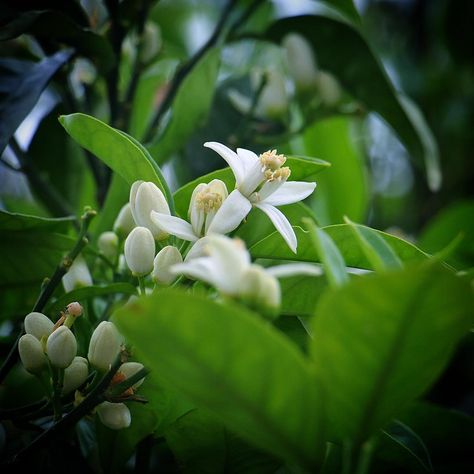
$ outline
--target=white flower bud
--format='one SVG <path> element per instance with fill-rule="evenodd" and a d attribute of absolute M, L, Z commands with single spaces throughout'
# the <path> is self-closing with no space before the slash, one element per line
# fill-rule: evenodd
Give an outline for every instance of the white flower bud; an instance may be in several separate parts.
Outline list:
<path fill-rule="evenodd" d="M 100 404 L 97 408 L 97 412 L 100 419 L 102 423 L 110 429 L 117 430 L 129 427 L 131 423 L 131 415 L 129 410 L 127 406 L 123 403 L 112 403 L 107 401 Z"/>
<path fill-rule="evenodd" d="M 315 88 L 318 74 L 314 53 L 308 41 L 302 36 L 296 33 L 290 33 L 284 37 L 282 44 L 285 50 L 289 73 L 294 80 L 295 86 L 298 91 L 307 91 Z"/>
<path fill-rule="evenodd" d="M 279 118 L 286 114 L 288 107 L 288 98 L 286 90 L 284 76 L 276 70 L 269 70 L 265 72 L 267 81 L 263 89 L 257 104 L 256 114 L 263 117 L 274 118 Z"/>
<path fill-rule="evenodd" d="M 63 285 L 66 292 L 69 292 L 75 289 L 83 287 L 90 286 L 93 284 L 92 278 L 87 265 L 83 257 L 80 255 L 75 258 L 75 259 L 72 265 L 62 279 Z"/>
<path fill-rule="evenodd" d="M 161 48 L 162 44 L 161 29 L 153 22 L 147 22 L 145 26 L 144 33 L 143 47 L 140 52 L 140 58 L 143 63 L 147 63 L 154 58 Z"/>
<path fill-rule="evenodd" d="M 24 322 L 25 332 L 32 335 L 40 341 L 42 337 L 48 337 L 53 330 L 54 324 L 48 317 L 41 313 L 37 312 L 30 312 L 25 318 Z"/>
<path fill-rule="evenodd" d="M 66 309 L 69 315 L 76 317 L 81 316 L 83 312 L 83 308 L 81 304 L 77 302 L 71 302 L 71 303 L 67 305 Z"/>
<path fill-rule="evenodd" d="M 144 368 L 143 364 L 136 362 L 126 362 L 120 366 L 119 370 L 126 378 L 127 379 L 129 378 Z M 136 390 L 143 382 L 145 378 L 142 378 L 131 387 Z"/>
<path fill-rule="evenodd" d="M 132 214 L 131 209 L 130 203 L 126 203 L 121 209 L 115 221 L 113 226 L 113 230 L 120 238 L 124 239 L 131 231 L 135 226 L 135 222 Z"/>
<path fill-rule="evenodd" d="M 67 394 L 71 392 L 76 389 L 84 383 L 87 378 L 89 372 L 88 365 L 88 361 L 84 357 L 76 356 L 73 360 L 69 367 L 66 368 L 64 374 L 64 379 L 62 393 Z"/>
<path fill-rule="evenodd" d="M 183 262 L 183 259 L 178 249 L 173 246 L 166 246 L 157 254 L 154 260 L 154 264 L 152 276 L 153 281 L 158 284 L 169 285 L 176 279 L 176 274 L 169 269 L 175 264 Z"/>
<path fill-rule="evenodd" d="M 152 233 L 154 238 L 158 240 L 162 240 L 166 238 L 168 234 L 159 229 L 152 221 L 150 217 L 151 210 L 160 213 L 170 215 L 170 209 L 163 193 L 154 183 L 150 182 L 137 181 L 132 184 L 130 195 L 130 201 L 131 211 L 135 221 L 138 226 L 142 226 L 148 228 Z"/>
<path fill-rule="evenodd" d="M 324 71 L 319 71 L 317 79 L 317 85 L 320 97 L 324 105 L 331 107 L 336 105 L 341 99 L 342 94 L 340 86 L 338 81 L 335 76 L 328 72 Z"/>
<path fill-rule="evenodd" d="M 75 336 L 69 328 L 65 326 L 60 326 L 47 338 L 46 349 L 48 357 L 52 365 L 59 368 L 66 368 L 70 365 L 77 353 L 77 342 Z"/>
<path fill-rule="evenodd" d="M 276 278 L 266 273 L 264 269 L 257 265 L 251 265 L 243 274 L 239 290 L 239 294 L 244 302 L 266 313 L 273 315 L 277 312 L 281 302 L 281 293 L 279 284 Z"/>
<path fill-rule="evenodd" d="M 119 240 L 117 234 L 114 232 L 108 231 L 100 234 L 97 243 L 99 249 L 106 258 L 111 262 L 115 262 L 118 253 L 119 245 Z"/>
<path fill-rule="evenodd" d="M 153 262 L 155 254 L 155 242 L 152 234 L 148 228 L 144 227 L 135 227 L 127 238 L 125 242 L 124 250 L 126 262 L 132 273 L 138 276 L 143 276 L 149 274 L 153 269 Z"/>
<path fill-rule="evenodd" d="M 108 321 L 103 321 L 97 326 L 92 335 L 90 341 L 88 353 L 88 358 L 91 365 L 100 370 L 107 371 L 115 360 L 120 352 L 121 340 L 118 331 L 113 323 Z"/>
<path fill-rule="evenodd" d="M 47 361 L 40 342 L 33 334 L 25 334 L 20 338 L 18 347 L 20 358 L 26 370 L 31 373 L 36 374 L 46 367 Z"/>

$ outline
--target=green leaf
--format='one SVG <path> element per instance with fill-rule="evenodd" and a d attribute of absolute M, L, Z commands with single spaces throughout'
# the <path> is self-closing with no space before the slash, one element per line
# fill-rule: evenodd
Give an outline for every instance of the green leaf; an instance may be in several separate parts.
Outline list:
<path fill-rule="evenodd" d="M 166 431 L 166 440 L 180 467 L 180 471 L 188 474 L 195 473 L 203 474 L 207 473 L 212 474 L 218 472 L 254 474 L 274 473 L 281 464 L 273 458 L 260 452 L 249 446 L 226 429 L 224 425 L 213 416 L 204 410 L 199 409 L 190 412 L 178 420 Z"/>
<path fill-rule="evenodd" d="M 417 402 L 412 404 L 397 417 L 418 434 L 428 449 L 435 472 L 467 474 L 472 471 L 472 447 L 474 443 L 474 418 L 458 411 L 434 405 L 424 402 Z"/>
<path fill-rule="evenodd" d="M 157 157 L 157 163 L 163 163 L 171 153 L 180 149 L 191 134 L 205 121 L 213 99 L 219 66 L 220 50 L 216 48 L 212 48 L 205 54 L 183 80 L 174 99 L 171 109 L 171 116 L 163 131 L 148 147 L 151 153 Z"/>
<path fill-rule="evenodd" d="M 304 36 L 312 44 L 319 65 L 334 74 L 345 89 L 369 109 L 377 113 L 390 124 L 407 148 L 414 159 L 424 164 L 427 172 L 428 183 L 433 190 L 439 189 L 441 182 L 438 149 L 420 112 L 398 94 L 388 77 L 380 61 L 375 55 L 356 25 L 346 19 L 327 11 L 316 15 L 306 15 L 281 19 L 273 24 L 267 32 L 267 37 L 278 42 L 288 33 L 294 31 Z"/>
<path fill-rule="evenodd" d="M 152 181 L 162 190 L 171 206 L 172 202 L 172 197 L 168 187 L 158 167 L 141 145 L 133 138 L 95 118 L 81 113 L 60 116 L 59 121 L 68 133 L 83 147 L 88 150 L 100 159 L 115 172 L 124 178 L 129 185 L 137 180 Z"/>
<path fill-rule="evenodd" d="M 229 428 L 254 445 L 292 463 L 312 470 L 319 464 L 323 440 L 320 423 L 320 398 L 311 367 L 296 348 L 286 338 L 256 315 L 236 306 L 219 304 L 203 297 L 169 289 L 148 298 L 144 298 L 116 313 L 115 320 L 121 332 L 135 346 L 138 358 L 192 401 L 218 415 Z"/>
<path fill-rule="evenodd" d="M 71 301 L 77 301 L 81 302 L 100 296 L 113 295 L 117 294 L 132 295 L 136 294 L 137 292 L 136 288 L 131 284 L 123 282 L 113 283 L 103 286 L 91 286 L 79 288 L 63 295 L 48 305 L 48 311 L 53 313 L 65 308 Z"/>
<path fill-rule="evenodd" d="M 357 445 L 363 442 L 387 423 L 409 403 L 424 392 L 435 381 L 448 361 L 457 343 L 473 323 L 471 291 L 468 284 L 440 265 L 431 264 L 386 274 L 375 274 L 354 280 L 336 291 L 329 292 L 319 301 L 312 324 L 314 337 L 311 341 L 311 353 L 326 392 L 331 395 L 326 400 L 326 421 L 333 436 L 340 440 L 350 439 Z"/>
<path fill-rule="evenodd" d="M 433 253 L 438 252 L 451 243 L 457 236 L 462 235 L 462 240 L 453 253 L 447 260 L 450 263 L 458 269 L 464 269 L 474 266 L 474 201 L 464 201 L 455 203 L 444 209 L 428 223 L 427 227 L 423 231 L 418 242 L 420 247 L 428 252 Z"/>
<path fill-rule="evenodd" d="M 251 246 L 249 250 L 254 258 L 267 258 L 316 262 L 321 262 L 310 238 L 309 233 L 298 227 L 293 227 L 298 240 L 298 253 L 295 255 L 288 249 L 279 233 L 275 232 Z M 347 266 L 357 268 L 373 270 L 373 266 L 367 259 L 356 240 L 353 233 L 347 224 L 332 225 L 321 228 L 334 242 L 342 255 Z M 420 262 L 428 259 L 428 255 L 409 242 L 395 236 L 374 229 L 368 228 L 368 232 L 374 233 L 383 238 L 398 256 L 401 261 L 405 263 L 412 262 Z"/>
<path fill-rule="evenodd" d="M 342 223 L 344 214 L 357 221 L 364 221 L 368 207 L 368 193 L 367 172 L 362 154 L 353 136 L 354 121 L 344 117 L 335 117 L 329 119 L 318 121 L 305 130 L 303 137 L 305 153 L 319 157 L 331 163 L 331 168 L 318 178 L 318 185 L 311 199 L 311 206 L 315 213 L 320 224 L 325 225 Z"/>
<path fill-rule="evenodd" d="M 324 267 L 324 272 L 330 285 L 335 287 L 343 285 L 349 281 L 344 259 L 336 246 L 330 237 L 312 221 L 308 219 L 304 221 L 304 222 L 308 229 L 309 235 Z"/>
<path fill-rule="evenodd" d="M 9 212 L 0 210 L 0 231 L 31 231 L 52 232 L 65 233 L 71 229 L 71 225 L 75 218 L 73 217 L 49 218 L 35 216 Z"/>
<path fill-rule="evenodd" d="M 327 279 L 322 277 L 294 276 L 287 278 L 283 278 L 279 280 L 282 295 L 281 314 L 296 316 L 308 316 L 314 314 L 314 309 L 319 298 L 323 292 L 327 287 Z"/>
<path fill-rule="evenodd" d="M 0 89 L 3 93 L 0 97 L 0 155 L 13 134 L 35 105 L 41 94 L 57 71 L 70 59 L 72 52 L 63 50 L 36 63 L 13 59 L 0 59 Z"/>
<path fill-rule="evenodd" d="M 374 232 L 368 227 L 362 225 L 358 225 L 354 223 L 347 218 L 345 218 L 346 223 L 348 224 L 353 232 L 355 237 L 367 259 L 376 271 L 381 271 L 393 268 L 400 268 L 402 265 L 400 260 L 388 243 L 378 234 Z"/>
<path fill-rule="evenodd" d="M 327 4 L 354 21 L 361 21 L 357 10 L 354 5 L 353 0 L 320 0 L 322 3 Z"/>
<path fill-rule="evenodd" d="M 189 202 L 193 191 L 198 184 L 203 183 L 207 183 L 214 179 L 221 179 L 226 185 L 230 193 L 235 188 L 235 178 L 230 168 L 226 168 L 215 171 L 202 176 L 188 183 L 177 190 L 174 195 L 176 208 L 177 213 L 182 216 L 186 216 L 188 211 Z M 314 181 L 316 176 L 320 171 L 330 167 L 330 163 L 316 158 L 300 156 L 288 156 L 285 165 L 289 166 L 291 170 L 291 181 Z"/>

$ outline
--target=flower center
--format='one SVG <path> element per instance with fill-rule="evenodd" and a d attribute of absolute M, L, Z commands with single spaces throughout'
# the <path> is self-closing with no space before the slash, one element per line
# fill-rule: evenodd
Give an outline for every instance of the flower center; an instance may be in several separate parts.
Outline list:
<path fill-rule="evenodd" d="M 276 149 L 267 151 L 260 155 L 260 161 L 262 165 L 262 171 L 275 171 L 279 169 L 286 161 L 286 157 L 282 154 L 277 154 Z"/>
<path fill-rule="evenodd" d="M 195 201 L 197 208 L 207 213 L 218 210 L 222 204 L 223 198 L 221 194 L 209 191 L 207 188 L 197 193 Z"/>
<path fill-rule="evenodd" d="M 265 176 L 266 180 L 270 182 L 275 181 L 286 181 L 290 175 L 291 171 L 289 167 L 281 167 L 273 171 L 271 169 L 267 169 L 265 172 Z"/>

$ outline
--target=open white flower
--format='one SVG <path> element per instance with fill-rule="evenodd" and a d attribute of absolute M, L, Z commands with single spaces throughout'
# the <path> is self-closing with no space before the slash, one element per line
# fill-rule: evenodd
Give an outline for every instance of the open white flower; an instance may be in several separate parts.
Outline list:
<path fill-rule="evenodd" d="M 215 178 L 207 184 L 203 183 L 198 184 L 194 190 L 190 200 L 188 215 L 190 223 L 178 217 L 152 211 L 150 215 L 152 222 L 164 232 L 174 235 L 184 240 L 195 242 L 202 237 L 213 233 L 220 234 L 225 234 L 235 229 L 250 211 L 251 205 L 241 194 L 233 194 L 229 196 L 225 183 Z"/>
<path fill-rule="evenodd" d="M 300 274 L 313 275 L 321 275 L 320 268 L 310 264 L 301 263 L 280 265 L 269 268 L 264 268 L 251 262 L 250 255 L 241 239 L 234 239 L 221 235 L 212 235 L 207 237 L 204 249 L 204 256 L 198 256 L 183 263 L 177 264 L 171 267 L 171 271 L 204 281 L 213 286 L 223 294 L 235 297 L 243 297 L 248 298 L 249 291 L 248 278 L 253 278 L 257 267 L 259 272 L 264 273 L 265 279 L 274 279 L 274 284 L 278 289 L 277 294 L 273 291 L 272 301 L 276 306 L 280 300 L 279 286 L 276 281 L 276 277 L 285 277 Z M 259 290 L 256 284 L 255 291 Z M 260 298 L 262 295 L 254 295 Z"/>
<path fill-rule="evenodd" d="M 250 211 L 251 206 L 257 207 L 267 215 L 277 230 L 282 236 L 292 251 L 296 253 L 297 243 L 296 236 L 291 225 L 282 212 L 275 207 L 299 202 L 309 196 L 314 190 L 316 186 L 315 182 L 286 181 L 290 175 L 290 168 L 283 166 L 286 160 L 285 155 L 277 154 L 275 150 L 268 151 L 258 156 L 252 151 L 238 148 L 236 153 L 224 145 L 216 142 L 206 142 L 204 146 L 213 149 L 227 162 L 234 174 L 236 181 L 236 188 L 227 198 L 241 206 L 238 216 L 240 220 L 235 226 L 227 231 L 228 232 L 235 229 Z"/>

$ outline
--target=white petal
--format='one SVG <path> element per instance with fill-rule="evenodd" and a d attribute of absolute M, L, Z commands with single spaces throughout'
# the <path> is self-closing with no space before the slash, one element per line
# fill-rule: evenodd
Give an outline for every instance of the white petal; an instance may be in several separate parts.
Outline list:
<path fill-rule="evenodd" d="M 224 201 L 220 208 L 218 210 L 207 230 L 207 234 L 215 233 L 218 234 L 223 234 L 228 233 L 237 228 L 242 221 L 251 210 L 251 204 L 248 199 L 241 194 L 238 190 L 234 190 Z"/>
<path fill-rule="evenodd" d="M 258 197 L 256 202 L 264 202 L 262 201 L 268 202 L 267 199 L 277 191 L 281 187 L 285 184 L 286 181 L 277 179 L 275 180 L 265 182 L 260 190 L 254 194 Z M 271 201 L 270 204 L 275 205 Z"/>
<path fill-rule="evenodd" d="M 228 164 L 232 170 L 234 174 L 236 181 L 237 186 L 241 184 L 243 180 L 244 176 L 244 167 L 242 162 L 236 153 L 224 145 L 217 142 L 206 142 L 203 146 L 210 148 L 219 154 Z"/>
<path fill-rule="evenodd" d="M 321 267 L 313 264 L 305 263 L 290 263 L 292 264 L 287 264 L 270 267 L 265 269 L 266 272 L 275 277 L 278 278 L 288 277 L 296 275 L 300 275 L 319 276 L 323 274 Z"/>
<path fill-rule="evenodd" d="M 217 287 L 218 284 L 217 273 L 215 266 L 215 262 L 209 257 L 203 257 L 190 260 L 190 261 L 174 265 L 170 269 L 171 272 L 175 274 L 183 274 L 189 277 L 201 280 Z"/>
<path fill-rule="evenodd" d="M 238 187 L 241 192 L 246 196 L 250 196 L 262 182 L 265 178 L 264 172 L 262 170 L 262 165 L 259 160 L 250 164 L 245 171 L 244 178 L 242 182 Z"/>
<path fill-rule="evenodd" d="M 246 171 L 253 167 L 256 163 L 260 165 L 261 168 L 261 166 L 259 157 L 253 152 L 249 150 L 241 148 L 237 148 L 236 152 L 239 158 L 243 164 L 244 170 L 245 171 Z"/>
<path fill-rule="evenodd" d="M 152 211 L 150 215 L 152 222 L 159 228 L 168 233 L 184 240 L 190 241 L 195 242 L 199 238 L 194 234 L 192 226 L 186 221 L 178 217 L 160 213 Z"/>
<path fill-rule="evenodd" d="M 316 187 L 316 183 L 297 181 L 288 181 L 284 183 L 268 196 L 264 200 L 265 203 L 275 206 L 290 204 L 298 202 L 306 198 L 313 192 Z"/>
<path fill-rule="evenodd" d="M 209 255 L 208 254 L 206 250 L 209 242 L 209 238 L 208 236 L 204 236 L 194 243 L 190 249 L 189 250 L 185 257 L 185 263 L 189 260 L 205 256 Z"/>
<path fill-rule="evenodd" d="M 200 235 L 204 224 L 205 218 L 205 214 L 203 210 L 199 209 L 196 202 L 196 198 L 198 193 L 206 189 L 207 185 L 204 183 L 199 183 L 195 188 L 191 196 L 190 201 L 188 212 L 188 218 L 193 228 L 195 235 Z"/>
<path fill-rule="evenodd" d="M 292 227 L 288 220 L 283 213 L 273 206 L 267 203 L 256 204 L 256 207 L 262 210 L 270 219 L 274 225 L 276 229 L 282 236 L 292 251 L 296 254 L 297 243 L 297 239 Z"/>

